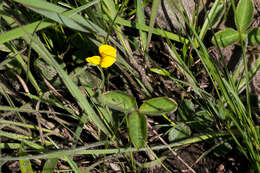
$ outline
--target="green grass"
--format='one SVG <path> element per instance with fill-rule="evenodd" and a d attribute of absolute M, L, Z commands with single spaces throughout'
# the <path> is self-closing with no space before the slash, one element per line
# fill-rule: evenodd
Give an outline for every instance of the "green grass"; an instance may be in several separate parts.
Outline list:
<path fill-rule="evenodd" d="M 184 34 L 179 34 L 156 27 L 157 10 L 160 4 L 159 0 L 152 1 L 150 17 L 146 15 L 144 9 L 150 1 L 83 0 L 79 1 L 12 0 L 14 1 L 2 1 L 0 5 L 1 17 L 0 51 L 2 58 L 0 65 L 0 128 L 1 167 L 7 167 L 13 163 L 18 163 L 21 172 L 57 172 L 61 171 L 84 172 L 91 172 L 95 169 L 101 172 L 108 172 L 113 164 L 123 172 L 141 172 L 159 166 L 167 172 L 174 172 L 167 164 L 167 158 L 175 157 L 193 173 L 197 169 L 186 163 L 186 160 L 176 155 L 176 150 L 198 143 L 210 145 L 198 159 L 198 161 L 207 156 L 216 154 L 221 149 L 223 158 L 230 150 L 237 151 L 252 165 L 247 166 L 254 172 L 260 172 L 260 129 L 256 119 L 259 121 L 259 98 L 252 100 L 254 94 L 250 89 L 250 82 L 260 67 L 258 55 L 249 55 L 248 51 L 253 47 L 245 40 L 243 35 L 250 24 L 251 16 L 236 19 L 240 40 L 236 42 L 242 53 L 239 62 L 234 71 L 230 71 L 225 63 L 223 67 L 216 63 L 209 51 L 210 42 L 205 39 L 206 33 L 214 38 L 215 23 L 225 20 L 228 12 L 239 14 L 236 10 L 248 10 L 240 8 L 233 0 L 225 2 L 216 0 L 211 8 L 205 7 L 201 10 L 206 13 L 204 21 L 198 25 L 198 14 L 194 13 L 192 19 L 188 19 L 182 4 L 176 4 L 174 0 L 169 0 L 173 6 L 169 9 L 173 13 L 179 11 L 186 26 L 179 22 Z M 98 54 L 98 47 L 102 44 L 109 44 L 117 49 L 117 62 L 106 70 L 86 63 L 85 58 Z M 119 90 L 122 96 L 108 97 L 109 101 L 104 105 L 101 98 L 105 92 Z M 165 110 L 166 101 L 161 106 L 157 97 L 164 101 L 172 100 L 179 108 Z M 216 45 L 220 59 L 224 60 L 220 45 Z M 126 109 L 127 99 L 129 99 L 134 108 Z M 248 67 L 249 62 L 254 56 L 255 62 Z M 206 80 L 207 84 L 205 88 L 200 84 Z M 137 127 L 146 127 L 147 135 L 145 129 L 133 129 Z M 156 48 L 158 41 L 161 47 Z M 152 104 L 156 99 L 156 107 Z M 146 107 L 142 107 L 142 103 L 146 103 Z M 215 38 L 220 38 L 217 33 Z"/>

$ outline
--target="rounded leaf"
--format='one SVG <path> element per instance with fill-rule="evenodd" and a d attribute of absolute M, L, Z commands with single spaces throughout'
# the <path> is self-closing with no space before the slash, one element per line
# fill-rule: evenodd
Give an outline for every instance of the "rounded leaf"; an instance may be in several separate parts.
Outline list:
<path fill-rule="evenodd" d="M 137 110 L 137 104 L 135 98 L 127 94 L 120 91 L 108 91 L 110 92 L 103 93 L 99 98 L 100 102 L 104 104 L 113 109 L 123 112 L 128 112 L 126 113 L 132 112 L 136 110 Z"/>
<path fill-rule="evenodd" d="M 146 119 L 144 115 L 138 112 L 134 112 L 129 116 L 128 123 L 129 133 L 132 144 L 138 149 L 144 146 L 146 141 L 147 136 Z"/>
<path fill-rule="evenodd" d="M 252 1 L 253 0 L 240 0 L 236 9 L 235 14 L 235 20 L 236 26 L 238 30 L 238 31 L 243 32 L 249 27 L 252 22 L 253 17 L 254 13 L 254 5 Z"/>
<path fill-rule="evenodd" d="M 256 45 L 260 44 L 260 28 L 254 28 L 254 29 L 249 31 L 248 36 L 248 43 L 252 45 Z"/>
<path fill-rule="evenodd" d="M 169 113 L 175 111 L 176 111 L 178 105 L 177 104 L 174 100 L 169 98 L 163 97 L 156 97 L 158 98 L 153 98 L 146 101 L 142 104 L 139 110 L 140 112 L 144 114 L 155 115 L 159 115 L 165 113 Z"/>
<path fill-rule="evenodd" d="M 226 29 L 221 31 L 220 31 L 215 34 L 215 37 L 212 38 L 212 43 L 215 45 L 219 45 L 221 47 L 226 47 L 239 41 L 240 37 L 239 33 L 233 29 L 229 28 Z"/>
<path fill-rule="evenodd" d="M 168 136 L 168 140 L 171 142 L 183 139 L 189 137 L 191 135 L 191 131 L 189 127 L 190 126 L 188 126 L 183 123 L 181 123 L 174 126 L 174 127 L 170 129 Z"/>

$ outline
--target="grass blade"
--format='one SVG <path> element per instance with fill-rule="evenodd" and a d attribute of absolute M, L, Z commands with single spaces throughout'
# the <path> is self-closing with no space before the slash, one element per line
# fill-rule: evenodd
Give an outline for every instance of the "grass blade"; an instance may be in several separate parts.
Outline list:
<path fill-rule="evenodd" d="M 16 157 L 8 157 L 0 158 L 0 161 L 22 160 L 29 159 L 36 159 L 55 158 L 59 158 L 65 156 L 72 156 L 81 154 L 85 155 L 94 154 L 114 154 L 132 152 L 143 151 L 147 151 L 151 149 L 154 150 L 158 150 L 165 149 L 169 147 L 173 148 L 202 141 L 218 137 L 230 136 L 230 133 L 225 132 L 227 133 L 221 133 L 207 134 L 195 137 L 190 138 L 180 141 L 172 143 L 168 145 L 161 145 L 148 148 L 147 147 L 138 149 L 133 148 L 129 148 L 103 149 L 87 149 L 91 147 L 103 145 L 107 143 L 107 141 L 103 142 L 100 142 L 90 145 L 74 149 L 65 150 L 61 150 L 42 154 L 32 156 L 32 155 Z"/>
<path fill-rule="evenodd" d="M 137 24 L 145 25 L 144 9 L 142 0 L 136 0 L 137 12 L 136 10 L 137 16 Z M 147 46 L 146 47 L 147 41 L 147 36 L 145 32 L 139 29 L 139 32 L 142 45 L 143 49 L 144 50 L 145 50 Z"/>
<path fill-rule="evenodd" d="M 159 4 L 161 0 L 154 0 L 153 3 L 152 8 L 150 21 L 149 26 L 148 36 L 146 46 L 147 46 L 145 50 L 146 51 L 148 51 L 148 46 L 151 40 L 152 35 L 155 22 L 156 18 Z"/>
<path fill-rule="evenodd" d="M 53 22 L 47 21 L 41 20 L 43 21 L 37 21 L 30 24 L 24 25 L 23 28 L 16 28 L 9 31 L 4 32 L 0 34 L 0 44 L 2 44 L 9 41 L 22 37 L 25 33 L 32 33 L 48 27 L 56 24 Z"/>

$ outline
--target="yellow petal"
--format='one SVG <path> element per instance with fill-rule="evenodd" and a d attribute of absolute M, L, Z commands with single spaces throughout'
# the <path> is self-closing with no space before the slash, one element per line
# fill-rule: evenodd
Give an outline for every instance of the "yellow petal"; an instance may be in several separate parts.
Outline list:
<path fill-rule="evenodd" d="M 101 56 L 101 57 L 110 56 L 116 59 L 116 49 L 113 47 L 109 45 L 101 45 L 99 48 L 99 52 Z"/>
<path fill-rule="evenodd" d="M 106 68 L 111 66 L 116 60 L 116 49 L 113 47 L 109 45 L 101 45 L 99 48 L 99 52 L 101 56 L 101 60 L 100 65 L 102 68 Z"/>
<path fill-rule="evenodd" d="M 103 57 L 102 58 L 100 64 L 101 67 L 104 68 L 110 67 L 116 60 L 116 58 L 111 56 L 105 56 Z"/>
<path fill-rule="evenodd" d="M 95 65 L 99 65 L 101 62 L 101 57 L 99 56 L 94 56 L 86 58 L 86 61 L 91 64 Z"/>

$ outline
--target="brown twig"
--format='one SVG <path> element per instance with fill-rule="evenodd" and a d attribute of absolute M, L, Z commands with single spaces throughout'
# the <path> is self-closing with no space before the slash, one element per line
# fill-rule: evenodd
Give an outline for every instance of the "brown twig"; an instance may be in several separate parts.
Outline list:
<path fill-rule="evenodd" d="M 15 73 L 15 75 L 20 82 L 26 93 L 30 93 L 25 81 L 20 77 L 22 76 L 19 76 L 19 75 Z"/>
<path fill-rule="evenodd" d="M 41 127 L 40 116 L 41 116 L 39 112 L 38 113 L 40 105 L 40 101 L 38 101 L 36 105 L 36 111 L 38 112 L 35 113 L 38 125 L 39 129 L 40 136 L 41 140 L 41 144 L 44 145 L 45 144 L 45 140 L 43 136 L 42 125 Z"/>

